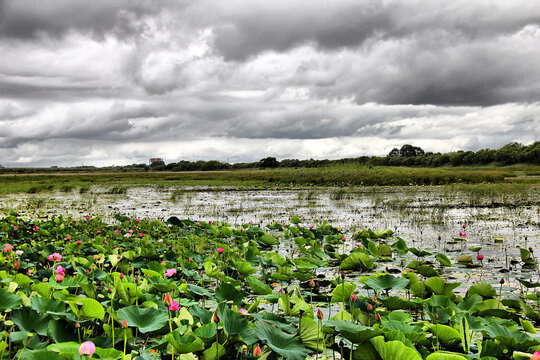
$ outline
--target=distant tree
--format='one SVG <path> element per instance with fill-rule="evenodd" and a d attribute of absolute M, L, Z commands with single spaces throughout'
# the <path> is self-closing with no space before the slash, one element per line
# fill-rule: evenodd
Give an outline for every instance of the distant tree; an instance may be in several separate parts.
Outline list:
<path fill-rule="evenodd" d="M 388 154 L 387 156 L 390 157 L 399 157 L 400 155 L 400 150 L 396 148 L 393 148 Z"/>
<path fill-rule="evenodd" d="M 259 162 L 259 167 L 262 168 L 275 168 L 279 166 L 279 163 L 275 157 L 268 157 L 261 159 Z"/>
<path fill-rule="evenodd" d="M 412 157 L 419 156 L 424 154 L 424 150 L 419 147 L 416 147 L 409 144 L 404 144 L 399 151 L 399 156 L 404 157 Z"/>

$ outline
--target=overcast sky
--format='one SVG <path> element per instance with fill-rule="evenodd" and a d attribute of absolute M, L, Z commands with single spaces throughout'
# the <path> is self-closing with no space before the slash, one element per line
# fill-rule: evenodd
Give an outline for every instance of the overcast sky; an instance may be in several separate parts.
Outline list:
<path fill-rule="evenodd" d="M 0 0 L 0 164 L 7 166 L 114 165 L 148 162 L 149 157 L 163 157 L 167 163 L 185 160 L 255 161 L 267 156 L 283 158 L 337 158 L 387 154 L 393 148 L 408 143 L 436 152 L 496 148 L 513 141 L 528 144 L 540 138 L 540 2 L 536 0 L 391 0 L 279 1 L 257 0 L 198 1 L 117 0 Z"/>

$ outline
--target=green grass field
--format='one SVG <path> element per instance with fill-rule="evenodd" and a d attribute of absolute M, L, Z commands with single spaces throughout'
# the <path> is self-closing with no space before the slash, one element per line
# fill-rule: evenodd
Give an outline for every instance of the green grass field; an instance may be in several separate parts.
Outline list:
<path fill-rule="evenodd" d="M 80 173 L 74 172 L 65 173 L 60 168 L 56 172 L 36 173 L 11 173 L 5 170 L 0 176 L 0 194 L 19 193 L 35 193 L 52 191 L 69 192 L 73 191 L 86 192 L 92 186 L 100 186 L 107 187 L 111 193 L 122 193 L 126 187 L 143 186 L 181 187 L 188 186 L 205 186 L 243 188 L 290 188 L 310 186 L 401 186 L 498 183 L 518 183 L 523 184 L 539 182 L 540 166 L 482 167 L 458 167 L 436 168 L 400 167 L 357 167 L 349 165 L 318 168 L 293 168 L 261 169 L 198 172 L 113 172 L 97 171 Z"/>

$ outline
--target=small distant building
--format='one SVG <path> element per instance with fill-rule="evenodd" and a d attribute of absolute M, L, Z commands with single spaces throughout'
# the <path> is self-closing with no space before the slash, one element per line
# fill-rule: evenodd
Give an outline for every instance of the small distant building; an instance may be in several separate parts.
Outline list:
<path fill-rule="evenodd" d="M 150 166 L 164 166 L 165 164 L 163 158 L 149 158 Z"/>

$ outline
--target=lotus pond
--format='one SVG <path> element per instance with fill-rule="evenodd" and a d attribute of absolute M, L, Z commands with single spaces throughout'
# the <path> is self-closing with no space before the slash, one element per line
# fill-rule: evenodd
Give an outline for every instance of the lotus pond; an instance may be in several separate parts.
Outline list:
<path fill-rule="evenodd" d="M 482 269 L 482 256 L 453 258 L 444 253 L 414 247 L 388 229 L 382 230 L 358 229 L 351 235 L 325 222 L 306 224 L 294 216 L 287 222 L 272 222 L 263 227 L 248 223 L 233 227 L 223 222 L 181 220 L 175 217 L 162 221 L 132 218 L 117 215 L 113 224 L 89 216 L 75 220 L 68 216 L 39 221 L 7 216 L 0 221 L 0 234 L 3 242 L 0 299 L 2 318 L 0 359 L 77 359 L 86 356 L 104 359 L 157 359 L 278 358 L 295 359 L 316 358 L 357 359 L 529 359 L 540 347 L 535 327 L 539 323 L 537 286 L 538 267 L 533 252 L 520 248 L 521 259 L 512 265 L 520 270 L 520 290 L 509 292 L 503 271 L 495 282 L 492 274 L 462 290 L 460 282 L 453 281 L 451 268 Z M 85 356 L 79 345 L 87 340 L 95 344 L 95 352 Z M 461 227 L 454 243 L 466 243 L 466 228 Z M 481 248 L 468 250 L 480 254 Z"/>

